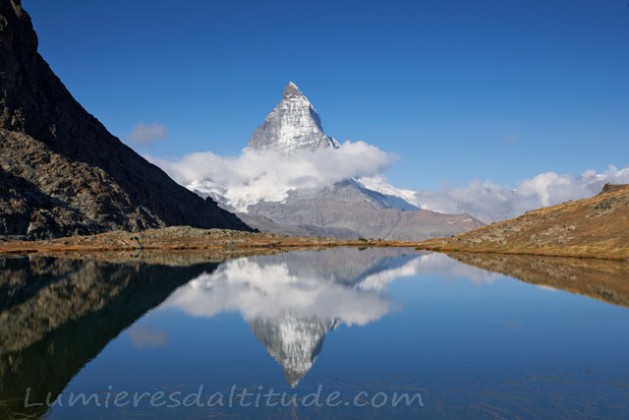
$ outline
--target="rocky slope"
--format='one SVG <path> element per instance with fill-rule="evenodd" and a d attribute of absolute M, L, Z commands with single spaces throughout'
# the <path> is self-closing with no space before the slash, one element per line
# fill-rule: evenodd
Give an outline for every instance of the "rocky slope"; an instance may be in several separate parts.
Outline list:
<path fill-rule="evenodd" d="M 135 231 L 151 227 L 174 225 L 188 225 L 207 228 L 218 227 L 237 229 L 249 229 L 245 224 L 210 200 L 204 200 L 174 182 L 161 170 L 134 152 L 109 133 L 101 123 L 81 107 L 37 52 L 38 41 L 29 17 L 18 0 L 0 0 L 0 235 L 20 235 L 31 239 L 92 233 L 118 229 Z"/>
<path fill-rule="evenodd" d="M 327 229 L 327 233 L 339 239 L 366 238 L 379 238 L 388 240 L 414 241 L 451 235 L 483 226 L 481 222 L 466 214 L 458 215 L 444 214 L 423 210 L 404 210 L 390 206 L 385 196 L 373 191 L 368 191 L 351 179 L 320 190 L 303 190 L 291 191 L 285 203 L 263 202 L 250 206 L 246 217 L 249 224 L 260 229 L 270 228 L 263 219 L 272 220 L 279 227 L 296 226 L 301 227 L 305 234 L 312 235 L 320 234 L 322 229 Z"/>
<path fill-rule="evenodd" d="M 531 211 L 517 218 L 503 222 L 497 223 L 448 239 L 432 241 L 421 246 L 427 249 L 454 251 L 564 256 L 591 257 L 617 259 L 629 259 L 629 185 L 606 185 L 601 193 L 591 198 L 568 202 L 557 206 Z"/>

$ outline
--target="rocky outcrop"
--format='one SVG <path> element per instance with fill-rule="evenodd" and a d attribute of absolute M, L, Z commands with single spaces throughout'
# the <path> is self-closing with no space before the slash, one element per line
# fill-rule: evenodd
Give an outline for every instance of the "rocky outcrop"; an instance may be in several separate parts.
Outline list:
<path fill-rule="evenodd" d="M 211 199 L 204 200 L 172 181 L 162 170 L 148 162 L 108 132 L 105 127 L 76 101 L 37 51 L 38 42 L 29 17 L 18 0 L 0 0 L 0 235 L 20 235 L 29 238 L 42 238 L 99 232 L 118 229 L 133 231 L 171 225 L 187 225 L 206 228 L 216 227 L 238 229 L 250 229 L 233 214 L 219 208 Z"/>
<path fill-rule="evenodd" d="M 623 184 L 609 184 L 609 183 L 604 185 L 602 189 L 602 193 L 607 193 L 619 191 L 629 191 L 629 185 Z"/>

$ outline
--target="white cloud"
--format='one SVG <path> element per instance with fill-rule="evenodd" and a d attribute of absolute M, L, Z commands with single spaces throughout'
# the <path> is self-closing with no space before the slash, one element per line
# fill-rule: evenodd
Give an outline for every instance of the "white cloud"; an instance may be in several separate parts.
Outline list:
<path fill-rule="evenodd" d="M 195 317 L 211 317 L 221 312 L 232 311 L 240 312 L 245 319 L 264 318 L 275 319 L 286 313 L 291 313 L 300 317 L 318 317 L 322 319 L 337 319 L 349 325 L 364 325 L 380 318 L 396 307 L 387 297 L 376 291 L 356 289 L 312 273 L 292 274 L 285 263 L 263 264 L 261 259 L 244 258 L 225 263 L 213 274 L 203 274 L 175 291 L 162 306 L 162 308 L 176 307 Z"/>
<path fill-rule="evenodd" d="M 442 280 L 464 279 L 479 285 L 490 285 L 502 276 L 460 263 L 445 255 L 433 253 L 413 253 L 407 260 L 402 253 L 397 257 L 385 257 L 387 251 L 379 250 L 366 251 L 370 257 L 380 260 L 376 270 L 366 267 L 363 274 L 347 281 L 347 266 L 355 266 L 364 261 L 358 251 L 349 249 L 316 252 L 309 251 L 284 254 L 281 260 L 276 256 L 246 257 L 224 263 L 212 274 L 204 273 L 178 289 L 160 306 L 160 310 L 176 308 L 194 317 L 211 317 L 224 312 L 238 312 L 247 320 L 258 318 L 277 319 L 288 313 L 301 317 L 316 317 L 321 319 L 336 320 L 349 326 L 356 325 L 361 326 L 376 321 L 399 306 L 386 295 L 386 290 L 390 284 L 399 279 L 417 276 L 439 276 Z"/>
<path fill-rule="evenodd" d="M 604 174 L 589 170 L 577 177 L 549 172 L 542 173 L 522 181 L 514 188 L 487 181 L 474 180 L 465 187 L 445 189 L 433 192 L 398 189 L 387 183 L 381 174 L 396 158 L 374 146 L 360 142 L 346 142 L 338 149 L 324 149 L 313 152 L 305 151 L 287 157 L 272 150 L 254 150 L 246 148 L 238 157 L 222 157 L 209 152 L 192 153 L 177 161 L 169 161 L 146 157 L 163 169 L 179 183 L 202 194 L 222 198 L 228 205 L 240 212 L 246 212 L 248 206 L 263 200 L 270 202 L 281 202 L 285 200 L 289 191 L 304 188 L 323 188 L 354 177 L 366 188 L 400 199 L 417 207 L 442 213 L 466 213 L 486 223 L 502 220 L 518 216 L 529 210 L 559 204 L 566 201 L 590 197 L 600 192 L 605 183 L 629 183 L 629 167 L 618 169 L 612 166 Z"/>
<path fill-rule="evenodd" d="M 374 290 L 381 291 L 385 289 L 395 280 L 406 277 L 431 275 L 439 277 L 446 281 L 458 279 L 466 279 L 478 286 L 486 284 L 489 285 L 493 284 L 501 275 L 461 263 L 444 254 L 434 253 L 424 253 L 399 267 L 374 273 L 366 277 L 357 287 L 362 290 Z"/>
<path fill-rule="evenodd" d="M 473 181 L 467 187 L 431 192 L 417 192 L 416 202 L 423 208 L 439 212 L 452 213 L 468 213 L 485 222 L 491 222 L 514 217 L 520 215 L 529 210 L 559 204 L 566 201 L 590 197 L 600 192 L 605 183 L 629 183 L 629 167 L 618 169 L 612 166 L 606 172 L 599 174 L 594 171 L 590 170 L 577 177 L 549 172 L 543 173 L 521 182 L 513 189 L 495 184 L 490 181 Z"/>
<path fill-rule="evenodd" d="M 360 176 L 375 176 L 391 165 L 395 157 L 376 147 L 360 142 L 346 142 L 338 149 L 326 149 L 300 152 L 287 157 L 272 150 L 261 150 L 244 149 L 239 157 L 222 157 L 209 152 L 192 153 L 177 161 L 169 161 L 146 157 L 159 166 L 178 182 L 192 189 L 205 193 L 220 192 L 224 195 L 230 205 L 241 211 L 246 211 L 247 206 L 262 200 L 278 202 L 284 200 L 290 190 L 301 188 L 320 188 L 332 185 L 337 182 Z"/>
<path fill-rule="evenodd" d="M 146 145 L 162 139 L 166 138 L 167 134 L 167 130 L 165 126 L 155 123 L 148 125 L 143 122 L 138 122 L 140 123 L 136 124 L 127 137 L 130 142 L 141 145 Z"/>
<path fill-rule="evenodd" d="M 387 183 L 383 177 L 362 178 L 358 180 L 365 187 L 387 195 L 401 198 L 417 207 L 442 213 L 467 213 L 487 223 L 515 217 L 533 209 L 559 204 L 566 201 L 590 197 L 600 192 L 605 183 L 629 183 L 629 167 L 618 169 L 612 166 L 608 171 L 600 174 L 590 170 L 577 177 L 549 172 L 540 174 L 519 183 L 515 189 L 488 181 L 472 181 L 466 187 L 440 190 L 434 192 L 414 191 L 406 189 L 398 189 Z"/>

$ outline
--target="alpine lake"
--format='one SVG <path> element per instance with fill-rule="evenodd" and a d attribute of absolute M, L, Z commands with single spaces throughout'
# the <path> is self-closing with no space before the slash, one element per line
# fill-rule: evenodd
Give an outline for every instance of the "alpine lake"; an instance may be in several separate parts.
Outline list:
<path fill-rule="evenodd" d="M 225 259 L 215 255 L 198 253 L 79 256 L 57 258 L 33 255 L 0 257 L 0 418 L 88 419 L 93 418 L 218 418 L 284 419 L 505 418 L 628 418 L 629 409 L 629 262 L 497 255 L 428 253 L 404 248 L 343 248 L 319 251 L 302 251 Z"/>

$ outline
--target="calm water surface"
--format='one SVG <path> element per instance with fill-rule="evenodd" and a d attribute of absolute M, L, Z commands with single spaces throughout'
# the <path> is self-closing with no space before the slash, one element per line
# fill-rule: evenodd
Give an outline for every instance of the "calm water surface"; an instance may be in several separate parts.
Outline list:
<path fill-rule="evenodd" d="M 131 262 L 33 257 L 0 259 L 0 418 L 46 417 L 56 419 L 117 418 L 523 418 L 625 418 L 629 417 L 629 263 L 563 259 L 429 254 L 399 249 L 341 249 L 241 258 L 218 264 L 202 258 L 152 258 Z"/>

